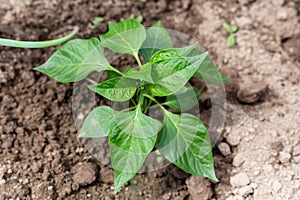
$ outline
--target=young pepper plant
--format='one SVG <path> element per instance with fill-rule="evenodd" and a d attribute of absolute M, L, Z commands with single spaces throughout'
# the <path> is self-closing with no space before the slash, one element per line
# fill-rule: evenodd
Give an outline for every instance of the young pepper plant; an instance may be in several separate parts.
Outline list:
<path fill-rule="evenodd" d="M 198 117 L 183 112 L 196 105 L 200 96 L 200 91 L 196 88 L 186 86 L 191 77 L 195 76 L 213 84 L 220 85 L 229 80 L 218 71 L 208 56 L 208 52 L 201 52 L 196 49 L 197 44 L 179 48 L 172 48 L 172 41 L 170 35 L 159 21 L 147 30 L 136 19 L 128 19 L 117 23 L 109 22 L 109 31 L 98 38 L 84 39 L 75 39 L 68 42 L 60 48 L 49 58 L 47 62 L 35 69 L 62 83 L 75 82 L 85 79 L 90 73 L 106 71 L 109 79 L 98 84 L 88 86 L 90 90 L 112 101 L 119 102 L 132 101 L 132 107 L 122 110 L 115 110 L 107 106 L 100 106 L 93 109 L 86 118 L 81 128 L 79 136 L 90 138 L 108 137 L 112 167 L 114 171 L 114 190 L 116 194 L 124 184 L 134 177 L 143 164 L 148 154 L 156 148 L 166 159 L 185 171 L 192 174 L 205 177 L 217 181 L 214 171 L 214 166 L 209 137 L 207 129 Z M 132 55 L 136 60 L 138 68 L 130 68 L 123 72 L 112 66 L 104 56 L 104 47 L 118 53 Z M 147 115 L 148 111 L 155 106 L 163 110 L 164 118 L 162 122 Z M 180 112 L 182 114 L 174 114 L 167 108 Z M 140 60 L 140 56 L 144 59 L 144 63 Z M 165 102 L 158 101 L 164 98 Z"/>

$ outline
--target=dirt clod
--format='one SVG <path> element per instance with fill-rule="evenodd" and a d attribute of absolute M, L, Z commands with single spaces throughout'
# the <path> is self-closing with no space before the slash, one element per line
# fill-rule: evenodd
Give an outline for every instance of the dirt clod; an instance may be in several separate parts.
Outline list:
<path fill-rule="evenodd" d="M 211 198 L 212 194 L 211 186 L 210 181 L 202 177 L 196 176 L 192 176 L 186 180 L 187 187 L 193 200 L 199 200 L 199 199 L 203 200 L 207 200 Z"/>
<path fill-rule="evenodd" d="M 250 181 L 246 173 L 240 172 L 242 173 L 239 173 L 235 175 L 230 178 L 230 184 L 234 187 L 239 187 L 248 185 L 250 182 Z"/>
<path fill-rule="evenodd" d="M 288 163 L 289 162 L 291 158 L 291 154 L 290 153 L 281 151 L 279 154 L 279 157 L 278 157 L 281 163 Z"/>
<path fill-rule="evenodd" d="M 263 83 L 253 83 L 249 84 L 241 85 L 238 91 L 237 96 L 238 100 L 243 103 L 254 103 L 256 102 L 264 95 L 268 88 L 268 85 Z"/>
<path fill-rule="evenodd" d="M 241 138 L 240 135 L 235 132 L 231 132 L 227 134 L 226 139 L 227 143 L 232 146 L 237 146 L 240 142 Z"/>
<path fill-rule="evenodd" d="M 87 162 L 83 163 L 79 163 L 74 166 L 72 170 L 75 173 L 73 177 L 73 181 L 81 186 L 84 186 L 90 184 L 96 180 L 98 171 L 96 165 L 90 162 Z"/>
<path fill-rule="evenodd" d="M 37 197 L 36 198 L 48 200 L 52 200 L 56 199 L 57 196 L 56 189 L 51 183 L 44 182 L 40 184 L 35 188 L 33 196 Z"/>
<path fill-rule="evenodd" d="M 227 156 L 231 154 L 231 151 L 229 145 L 226 143 L 223 142 L 219 144 L 218 147 L 218 148 L 223 155 L 226 156 Z"/>

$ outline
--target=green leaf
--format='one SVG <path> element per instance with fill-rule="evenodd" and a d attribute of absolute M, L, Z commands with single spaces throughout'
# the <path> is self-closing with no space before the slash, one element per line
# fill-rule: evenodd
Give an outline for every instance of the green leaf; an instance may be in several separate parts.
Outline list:
<path fill-rule="evenodd" d="M 228 23 L 224 22 L 223 25 L 223 27 L 227 32 L 232 33 L 232 31 L 231 27 Z"/>
<path fill-rule="evenodd" d="M 143 19 L 143 17 L 140 12 L 138 12 L 138 16 L 135 18 L 138 22 L 142 23 Z"/>
<path fill-rule="evenodd" d="M 104 21 L 104 18 L 102 17 L 95 17 L 92 23 L 94 24 L 92 25 L 95 25 Z"/>
<path fill-rule="evenodd" d="M 151 27 L 146 30 L 146 39 L 143 44 L 139 52 L 142 56 L 144 58 L 145 62 L 149 62 L 152 55 L 158 51 L 162 49 L 171 48 L 172 46 L 172 41 L 170 36 L 168 32 L 161 23 L 159 20 L 158 22 Z"/>
<path fill-rule="evenodd" d="M 226 82 L 230 82 L 230 79 L 227 78 L 219 72 L 218 68 L 214 65 L 213 61 L 207 56 L 201 64 L 195 74 L 193 75 L 204 80 L 208 82 L 216 85 L 220 85 Z M 199 50 L 195 49 L 188 55 L 191 56 L 202 54 L 201 53 Z"/>
<path fill-rule="evenodd" d="M 152 94 L 156 96 L 167 96 L 173 94 L 182 88 L 188 81 L 198 69 L 201 64 L 207 55 L 207 51 L 197 56 L 191 57 L 179 57 L 164 59 L 159 61 L 152 64 L 152 77 L 155 83 L 148 86 Z"/>
<path fill-rule="evenodd" d="M 152 67 L 150 63 L 146 63 L 146 64 L 142 66 L 140 70 L 138 72 L 137 70 L 133 68 L 128 68 L 131 70 L 124 72 L 124 77 L 140 80 L 145 81 L 149 83 L 154 83 L 151 75 L 152 69 Z"/>
<path fill-rule="evenodd" d="M 235 39 L 234 35 L 230 35 L 227 39 L 227 46 L 233 46 L 235 43 Z"/>
<path fill-rule="evenodd" d="M 151 118 L 143 114 L 139 105 L 135 111 L 121 113 L 115 116 L 114 121 L 114 128 L 109 135 L 109 139 L 110 151 L 112 166 L 114 170 L 115 184 L 114 190 L 116 194 L 121 186 L 131 179 L 138 171 L 144 162 L 147 156 L 153 149 L 156 141 L 157 135 L 161 127 L 161 123 L 157 120 Z"/>
<path fill-rule="evenodd" d="M 201 94 L 199 90 L 197 88 L 193 87 L 183 87 L 182 89 L 176 92 L 176 93 L 166 97 L 166 102 L 163 104 L 168 106 L 174 110 L 179 111 L 185 111 L 190 109 L 196 105 L 197 104 Z"/>
<path fill-rule="evenodd" d="M 164 49 L 157 52 L 151 57 L 151 62 L 154 63 L 163 60 L 171 58 L 178 58 L 187 57 L 189 55 L 189 57 L 191 57 L 189 54 L 192 52 L 198 44 L 196 43 L 185 47 L 180 48 L 176 48 Z M 196 54 L 198 55 L 202 54 L 200 53 L 201 54 Z"/>
<path fill-rule="evenodd" d="M 109 22 L 109 31 L 105 34 L 100 36 L 101 41 L 103 46 L 112 50 L 118 53 L 125 54 L 130 54 L 136 57 L 137 57 L 138 53 L 139 50 L 146 38 L 146 32 L 144 28 L 139 22 L 134 19 L 128 19 L 122 21 L 118 23 Z"/>
<path fill-rule="evenodd" d="M 178 115 L 170 113 L 172 112 L 165 111 L 164 123 L 163 127 L 159 133 L 158 140 L 158 149 L 169 161 L 173 163 L 177 166 L 185 171 L 194 175 L 206 177 L 212 180 L 217 181 L 214 171 L 214 166 L 211 147 L 208 133 L 206 128 L 200 120 L 196 117 L 192 115 L 183 113 L 185 114 Z"/>
<path fill-rule="evenodd" d="M 222 74 L 221 76 L 223 83 L 227 83 L 232 81 L 230 79 L 226 77 Z"/>
<path fill-rule="evenodd" d="M 110 100 L 120 102 L 126 101 L 133 97 L 135 93 L 136 89 L 136 81 L 132 79 L 121 77 L 116 78 L 110 79 L 102 83 L 96 85 L 92 85 L 88 86 L 89 88 L 102 96 Z"/>
<path fill-rule="evenodd" d="M 109 133 L 111 128 L 110 126 L 114 116 L 115 112 L 112 108 L 105 106 L 101 106 L 94 109 L 89 114 L 85 120 L 80 131 L 79 137 L 90 138 L 96 138 L 108 136 Z"/>
<path fill-rule="evenodd" d="M 238 26 L 237 25 L 233 25 L 231 28 L 232 33 L 234 33 L 238 30 Z"/>
<path fill-rule="evenodd" d="M 111 70 L 107 71 L 106 70 L 107 75 L 107 79 L 118 78 L 116 77 L 120 77 L 122 76 L 118 73 L 114 71 L 109 71 Z"/>
<path fill-rule="evenodd" d="M 65 83 L 70 82 L 75 82 L 83 79 L 92 72 L 98 72 L 109 69 L 110 65 L 104 56 L 104 50 L 99 40 L 95 38 L 92 38 L 87 40 L 83 39 L 78 39 L 72 40 L 67 43 L 57 50 L 48 60 L 48 61 L 39 67 L 35 68 L 35 70 L 39 71 L 58 81 Z"/>

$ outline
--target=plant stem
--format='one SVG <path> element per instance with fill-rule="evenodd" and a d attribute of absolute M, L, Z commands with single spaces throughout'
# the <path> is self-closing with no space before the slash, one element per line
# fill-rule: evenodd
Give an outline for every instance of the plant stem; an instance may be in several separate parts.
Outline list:
<path fill-rule="evenodd" d="M 142 95 L 144 96 L 156 103 L 164 112 L 167 111 L 156 99 L 151 96 L 150 96 L 146 94 Z"/>
<path fill-rule="evenodd" d="M 46 41 L 19 41 L 15 40 L 7 39 L 0 38 L 0 46 L 5 46 L 21 48 L 43 48 L 57 45 L 65 42 L 70 39 L 77 33 L 79 29 L 77 28 L 75 28 L 70 34 L 64 37 L 52 40 Z"/>
<path fill-rule="evenodd" d="M 89 78 L 86 78 L 86 79 L 88 82 L 93 84 L 95 85 L 99 84 L 97 82 Z"/>
<path fill-rule="evenodd" d="M 135 102 L 132 98 L 130 99 L 132 103 L 136 106 L 136 103 Z"/>
<path fill-rule="evenodd" d="M 140 68 L 142 67 L 141 61 L 140 60 L 138 54 L 134 54 L 134 56 Z"/>
<path fill-rule="evenodd" d="M 113 71 L 117 73 L 122 76 L 123 76 L 123 73 L 121 72 L 117 69 L 112 66 L 110 66 L 109 65 L 108 70 Z"/>

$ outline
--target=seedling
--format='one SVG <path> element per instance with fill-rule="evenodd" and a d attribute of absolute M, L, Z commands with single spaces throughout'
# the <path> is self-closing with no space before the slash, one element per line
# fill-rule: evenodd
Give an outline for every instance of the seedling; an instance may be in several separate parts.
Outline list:
<path fill-rule="evenodd" d="M 101 72 L 105 71 L 109 74 L 115 74 L 102 83 L 87 86 L 88 88 L 103 97 L 116 102 L 130 102 L 130 107 L 122 110 L 114 110 L 108 106 L 100 106 L 93 109 L 86 118 L 80 130 L 79 137 L 92 138 L 108 137 L 112 167 L 114 171 L 114 192 L 117 193 L 124 184 L 134 177 L 143 164 L 150 151 L 155 151 L 158 156 L 157 162 L 162 162 L 162 156 L 186 172 L 196 175 L 206 177 L 212 180 L 217 181 L 214 171 L 214 166 L 209 137 L 207 129 L 198 117 L 184 112 L 197 104 L 201 93 L 197 88 L 186 86 L 191 77 L 195 76 L 217 85 L 229 81 L 218 70 L 208 56 L 208 52 L 201 52 L 196 49 L 197 44 L 179 48 L 172 48 L 172 40 L 167 30 L 158 22 L 146 30 L 136 19 L 128 19 L 117 23 L 109 22 L 109 31 L 99 38 L 83 39 L 75 39 L 68 42 L 60 48 L 49 58 L 47 62 L 35 69 L 62 83 L 75 82 L 85 79 L 91 72 Z M 104 56 L 104 47 L 118 53 L 131 55 L 135 58 L 138 65 L 128 69 L 123 72 L 112 66 Z M 164 118 L 162 122 L 148 115 L 149 111 L 155 107 L 161 109 Z M 171 109 L 181 114 L 171 113 Z M 140 56 L 144 59 L 144 63 L 140 60 Z"/>
<path fill-rule="evenodd" d="M 138 22 L 142 23 L 143 21 L 143 17 L 139 11 L 138 14 L 136 18 L 135 18 Z"/>
<path fill-rule="evenodd" d="M 227 46 L 233 46 L 235 43 L 236 42 L 235 39 L 236 34 L 235 33 L 237 32 L 238 28 L 238 26 L 236 25 L 231 26 L 225 22 L 223 23 L 223 27 L 229 34 L 229 35 L 227 39 Z"/>
<path fill-rule="evenodd" d="M 98 24 L 99 23 L 103 22 L 104 20 L 104 18 L 102 17 L 95 17 L 92 23 L 93 23 L 94 26 Z"/>

